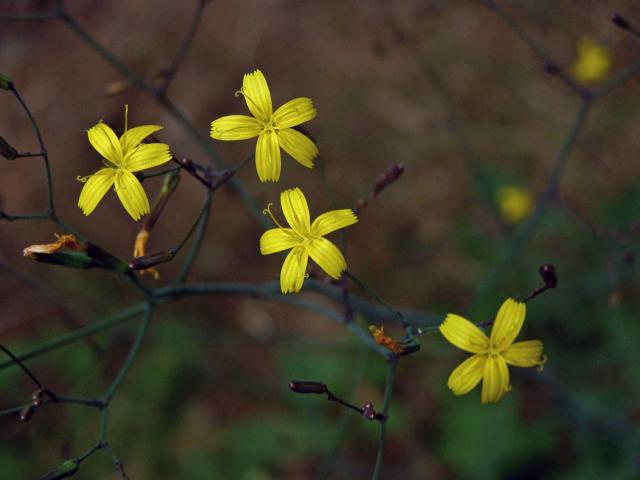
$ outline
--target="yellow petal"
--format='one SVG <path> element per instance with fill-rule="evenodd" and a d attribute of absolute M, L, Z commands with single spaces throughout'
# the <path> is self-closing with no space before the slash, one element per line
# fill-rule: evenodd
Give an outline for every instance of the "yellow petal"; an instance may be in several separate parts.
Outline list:
<path fill-rule="evenodd" d="M 462 395 L 467 393 L 477 386 L 484 374 L 485 364 L 487 360 L 487 355 L 473 355 L 467 359 L 454 369 L 448 380 L 448 387 L 457 395 Z"/>
<path fill-rule="evenodd" d="M 347 268 L 346 261 L 338 248 L 330 241 L 321 237 L 313 240 L 308 244 L 307 248 L 310 256 L 329 276 L 335 279 L 339 279 L 341 274 Z"/>
<path fill-rule="evenodd" d="M 116 174 L 115 183 L 116 192 L 125 209 L 134 220 L 139 220 L 141 216 L 149 212 L 150 208 L 146 194 L 140 182 L 131 172 L 125 170 L 121 170 Z"/>
<path fill-rule="evenodd" d="M 245 98 L 248 107 L 254 117 L 264 122 L 270 121 L 272 114 L 272 104 L 270 92 L 265 78 L 260 70 L 255 70 L 253 73 L 245 74 L 243 78 L 243 83 L 242 92 Z"/>
<path fill-rule="evenodd" d="M 509 390 L 509 374 L 507 365 L 504 359 L 501 355 L 490 355 L 485 363 L 484 376 L 481 397 L 481 403 L 494 403 L 499 401 Z"/>
<path fill-rule="evenodd" d="M 123 164 L 128 171 L 133 172 L 151 168 L 165 163 L 171 160 L 172 156 L 168 145 L 163 143 L 153 143 L 149 144 L 141 144 L 125 156 Z"/>
<path fill-rule="evenodd" d="M 121 166 L 123 156 L 120 142 L 111 128 L 102 121 L 88 130 L 88 138 L 91 144 L 98 153 L 104 158 L 116 165 Z"/>
<path fill-rule="evenodd" d="M 120 143 L 123 153 L 125 156 L 138 145 L 148 136 L 164 128 L 158 125 L 143 125 L 141 126 L 135 127 L 128 130 L 120 137 Z"/>
<path fill-rule="evenodd" d="M 242 115 L 230 115 L 222 117 L 211 122 L 211 127 L 210 136 L 215 139 L 231 141 L 248 139 L 258 136 L 263 129 L 263 123 L 253 117 Z"/>
<path fill-rule="evenodd" d="M 543 343 L 538 340 L 530 340 L 528 341 L 518 342 L 513 344 L 506 350 L 502 354 L 508 364 L 520 367 L 532 367 L 540 364 L 542 360 Z"/>
<path fill-rule="evenodd" d="M 298 292 L 301 290 L 304 279 L 308 258 L 307 251 L 302 247 L 296 247 L 288 254 L 284 262 L 281 270 L 280 279 L 281 289 L 282 293 L 293 293 Z"/>
<path fill-rule="evenodd" d="M 339 229 L 352 225 L 358 221 L 356 214 L 350 209 L 341 209 L 327 212 L 320 215 L 314 220 L 311 226 L 311 231 L 313 236 L 324 236 Z"/>
<path fill-rule="evenodd" d="M 296 233 L 303 237 L 308 237 L 310 232 L 310 213 L 306 199 L 302 191 L 298 187 L 286 190 L 281 193 L 281 205 L 283 213 L 287 221 Z"/>
<path fill-rule="evenodd" d="M 115 180 L 115 170 L 108 168 L 104 168 L 92 175 L 89 178 L 84 185 L 78 201 L 78 205 L 86 216 L 93 212 L 99 202 L 113 184 Z"/>
<path fill-rule="evenodd" d="M 509 298 L 503 303 L 498 312 L 495 320 L 491 334 L 491 342 L 497 350 L 503 350 L 509 347 L 513 342 L 519 333 L 523 324 L 525 318 L 526 308 L 525 304 Z"/>
<path fill-rule="evenodd" d="M 319 152 L 315 144 L 307 137 L 303 134 L 293 129 L 284 129 L 277 132 L 280 145 L 289 155 L 305 167 L 309 168 L 313 168 L 313 159 L 317 157 Z"/>
<path fill-rule="evenodd" d="M 256 165 L 256 171 L 261 182 L 274 181 L 279 180 L 281 169 L 281 155 L 277 135 L 271 131 L 263 131 L 260 135 L 257 142 L 255 155 Z"/>
<path fill-rule="evenodd" d="M 317 112 L 310 98 L 302 97 L 290 100 L 277 109 L 273 115 L 273 122 L 277 128 L 282 129 L 293 127 L 301 124 L 312 119 L 316 116 Z"/>
<path fill-rule="evenodd" d="M 260 250 L 262 255 L 266 255 L 286 250 L 300 244 L 300 238 L 292 229 L 278 228 L 274 228 L 263 233 L 260 239 Z"/>
<path fill-rule="evenodd" d="M 449 342 L 461 349 L 471 353 L 485 353 L 489 346 L 489 339 L 478 327 L 468 320 L 460 316 L 453 314 L 448 314 L 444 321 L 439 327 L 440 332 Z"/>

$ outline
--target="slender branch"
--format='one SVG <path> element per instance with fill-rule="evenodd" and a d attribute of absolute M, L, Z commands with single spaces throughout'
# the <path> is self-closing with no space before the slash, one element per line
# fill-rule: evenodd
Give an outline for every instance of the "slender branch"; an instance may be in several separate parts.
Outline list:
<path fill-rule="evenodd" d="M 388 362 L 382 413 L 388 421 L 391 400 L 395 378 L 395 374 L 398 360 L 394 357 L 391 357 Z M 386 427 L 387 421 L 382 421 L 380 424 L 380 432 L 375 464 L 372 476 L 372 480 L 378 480 L 380 476 L 386 436 Z"/>
<path fill-rule="evenodd" d="M 207 190 L 205 203 L 196 221 L 186 236 L 176 249 L 172 251 L 174 255 L 178 253 L 186 243 L 197 228 L 197 233 L 190 251 L 183 263 L 174 281 L 175 285 L 183 283 L 190 271 L 202 245 L 209 219 L 213 196 L 213 190 Z"/>
<path fill-rule="evenodd" d="M 110 403 L 116 391 L 123 381 L 141 347 L 142 340 L 152 317 L 153 309 L 153 304 L 149 303 L 145 307 L 145 312 L 137 332 L 134 342 L 124 363 L 118 373 L 116 377 L 104 396 L 106 403 Z"/>
<path fill-rule="evenodd" d="M 197 33 L 207 0 L 197 0 L 196 5 L 191 24 L 170 66 L 163 71 L 164 81 L 158 89 L 158 94 L 164 96 L 173 81 L 174 80 L 180 65 L 187 53 Z"/>
<path fill-rule="evenodd" d="M 47 209 L 48 215 L 52 218 L 54 218 L 54 209 L 53 192 L 52 179 L 47 150 L 45 145 L 39 128 L 32 113 L 25 102 L 14 84 L 12 82 L 10 89 L 27 115 L 36 136 L 41 152 L 41 156 L 43 159 L 47 184 Z"/>
<path fill-rule="evenodd" d="M 146 307 L 146 303 L 140 303 L 111 315 L 88 326 L 44 342 L 16 356 L 20 361 L 25 361 L 57 349 L 75 342 L 86 337 L 114 327 L 127 321 L 134 316 L 144 311 Z M 16 363 L 13 360 L 0 363 L 0 370 L 11 366 Z"/>
<path fill-rule="evenodd" d="M 555 164 L 544 191 L 537 200 L 533 214 L 527 218 L 511 240 L 507 252 L 483 282 L 470 308 L 472 309 L 483 301 L 505 270 L 512 264 L 513 260 L 522 250 L 531 239 L 541 223 L 549 205 L 557 192 L 571 153 L 577 141 L 579 135 L 585 123 L 592 104 L 591 100 L 583 100 L 567 135 L 556 157 Z"/>
<path fill-rule="evenodd" d="M 44 388 L 41 382 L 37 378 L 24 364 L 20 359 L 16 356 L 7 348 L 0 344 L 0 349 L 4 351 L 12 360 L 15 363 L 27 374 L 36 386 L 40 389 Z"/>

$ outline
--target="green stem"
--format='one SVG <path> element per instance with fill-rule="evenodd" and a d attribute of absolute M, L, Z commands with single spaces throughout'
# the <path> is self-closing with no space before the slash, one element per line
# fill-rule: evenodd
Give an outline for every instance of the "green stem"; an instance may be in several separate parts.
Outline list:
<path fill-rule="evenodd" d="M 144 311 L 146 307 L 146 303 L 140 303 L 101 320 L 93 324 L 70 333 L 42 343 L 16 356 L 22 361 L 25 361 L 43 354 L 57 349 L 87 337 L 121 324 L 127 321 L 132 317 Z M 0 364 L 0 370 L 11 366 L 16 363 L 12 361 L 6 361 Z"/>
<path fill-rule="evenodd" d="M 153 310 L 153 304 L 150 303 L 145 305 L 145 312 L 137 332 L 134 342 L 124 363 L 113 382 L 107 391 L 104 397 L 107 404 L 111 401 L 116 391 L 123 381 L 125 377 L 140 349 L 144 335 L 145 334 L 152 316 Z"/>
<path fill-rule="evenodd" d="M 388 304 L 382 297 L 352 274 L 352 273 L 348 271 L 344 271 L 344 275 L 351 279 L 353 281 L 368 294 L 382 305 L 391 313 L 397 318 L 403 327 L 407 327 L 406 322 L 403 316 L 399 311 Z"/>
<path fill-rule="evenodd" d="M 397 363 L 397 358 L 391 357 L 388 362 L 387 368 L 386 382 L 383 403 L 383 408 L 382 412 L 385 416 L 386 420 L 380 422 L 380 432 L 375 465 L 372 476 L 372 480 L 378 480 L 380 475 L 384 450 L 384 446 L 386 438 L 386 427 L 389 420 L 388 412 L 389 412 Z"/>
<path fill-rule="evenodd" d="M 208 224 L 213 196 L 213 190 L 207 190 L 205 203 L 199 215 L 190 230 L 180 244 L 171 252 L 175 255 L 182 249 L 197 228 L 197 233 L 190 251 L 183 263 L 174 281 L 174 285 L 184 282 L 192 267 L 203 243 L 206 230 Z"/>

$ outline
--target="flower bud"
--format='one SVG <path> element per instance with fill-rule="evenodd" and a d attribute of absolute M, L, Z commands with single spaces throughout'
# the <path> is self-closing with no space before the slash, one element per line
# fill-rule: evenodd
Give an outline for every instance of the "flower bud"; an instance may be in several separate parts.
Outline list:
<path fill-rule="evenodd" d="M 0 74 L 0 89 L 7 90 L 12 90 L 13 88 L 13 83 L 9 77 L 1 73 Z"/>
<path fill-rule="evenodd" d="M 64 266 L 69 268 L 84 269 L 88 269 L 96 266 L 92 259 L 88 257 L 85 253 L 70 251 L 61 251 L 63 252 L 47 253 L 34 252 L 27 254 L 25 252 L 24 256 L 31 258 L 39 262 Z"/>
<path fill-rule="evenodd" d="M 74 460 L 67 460 L 60 465 L 54 470 L 50 472 L 39 480 L 60 480 L 71 477 L 76 474 L 79 468 L 79 463 Z"/>
<path fill-rule="evenodd" d="M 29 405 L 20 411 L 20 420 L 24 422 L 25 422 L 29 421 L 32 417 L 36 410 L 36 407 L 33 405 Z"/>
<path fill-rule="evenodd" d="M 618 27 L 624 30 L 631 30 L 631 25 L 625 18 L 621 16 L 617 13 L 613 13 L 611 17 L 611 21 Z"/>
<path fill-rule="evenodd" d="M 393 183 L 401 176 L 404 171 L 404 166 L 401 164 L 395 164 L 386 172 L 378 177 L 374 185 L 374 196 L 377 195 L 384 189 Z"/>
<path fill-rule="evenodd" d="M 17 150 L 10 145 L 3 137 L 0 137 L 0 155 L 1 155 L 8 160 L 13 160 L 17 158 L 18 154 Z"/>
<path fill-rule="evenodd" d="M 165 251 L 163 252 L 158 252 L 134 258 L 128 265 L 130 269 L 137 270 L 145 270 L 150 268 L 161 263 L 169 262 L 173 259 L 174 253 L 170 251 Z"/>
<path fill-rule="evenodd" d="M 327 393 L 327 388 L 325 384 L 320 382 L 306 381 L 291 381 L 288 386 L 292 391 L 296 393 L 307 394 L 322 394 Z"/>
<path fill-rule="evenodd" d="M 545 284 L 549 288 L 555 288 L 557 285 L 557 277 L 554 265 L 548 264 L 543 264 L 539 269 L 540 274 Z"/>

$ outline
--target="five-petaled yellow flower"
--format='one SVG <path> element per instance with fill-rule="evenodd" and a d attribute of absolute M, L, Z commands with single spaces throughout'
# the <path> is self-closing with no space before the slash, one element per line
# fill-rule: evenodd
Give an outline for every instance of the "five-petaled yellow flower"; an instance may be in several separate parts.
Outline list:
<path fill-rule="evenodd" d="M 310 98 L 293 98 L 273 112 L 270 92 L 265 77 L 259 69 L 251 73 L 244 75 L 242 89 L 235 95 L 242 94 L 252 115 L 230 115 L 214 120 L 211 124 L 211 137 L 220 140 L 242 140 L 258 137 L 255 155 L 257 173 L 261 182 L 278 181 L 281 170 L 281 156 L 280 147 L 302 165 L 309 168 L 313 168 L 313 160 L 318 154 L 318 148 L 307 136 L 292 128 L 312 119 L 316 116 L 316 111 Z"/>
<path fill-rule="evenodd" d="M 572 66 L 572 72 L 574 77 L 579 83 L 587 85 L 604 79 L 609 75 L 613 61 L 612 55 L 607 48 L 597 43 L 589 37 L 584 36 L 579 39 L 577 47 L 578 54 Z"/>
<path fill-rule="evenodd" d="M 102 121 L 87 131 L 89 141 L 96 151 L 102 156 L 105 167 L 91 175 L 78 178 L 81 182 L 85 182 L 78 201 L 78 205 L 86 216 L 92 213 L 99 202 L 110 188 L 115 184 L 115 190 L 124 208 L 135 221 L 150 210 L 148 199 L 140 182 L 133 173 L 163 164 L 170 160 L 171 156 L 168 145 L 163 143 L 155 143 L 145 144 L 141 143 L 143 139 L 164 127 L 156 125 L 145 125 L 127 129 L 127 120 L 128 106 L 125 106 L 125 130 L 122 136 L 118 139 L 113 130 Z"/>
<path fill-rule="evenodd" d="M 286 190 L 281 193 L 281 206 L 285 217 L 291 228 L 285 228 L 280 225 L 270 211 L 270 206 L 263 212 L 269 215 L 278 227 L 267 231 L 261 236 L 260 243 L 261 254 L 266 255 L 292 249 L 287 256 L 282 267 L 280 277 L 281 292 L 286 293 L 300 292 L 305 277 L 307 264 L 309 255 L 331 278 L 338 279 L 347 266 L 344 257 L 336 246 L 330 241 L 322 237 L 332 232 L 356 223 L 358 219 L 354 212 L 350 209 L 343 209 L 331 211 L 321 214 L 310 224 L 310 213 L 306 199 L 302 191 L 298 188 Z"/>
<path fill-rule="evenodd" d="M 520 331 L 524 321 L 526 309 L 525 304 L 508 298 L 502 305 L 497 314 L 490 337 L 486 336 L 476 325 L 461 316 L 449 313 L 439 329 L 443 336 L 452 344 L 463 350 L 474 354 L 454 369 L 448 380 L 448 385 L 455 395 L 464 395 L 474 388 L 483 379 L 481 403 L 491 403 L 499 401 L 510 389 L 509 374 L 507 364 L 520 367 L 542 366 L 545 360 L 542 356 L 543 344 L 539 339 L 513 343 Z"/>

